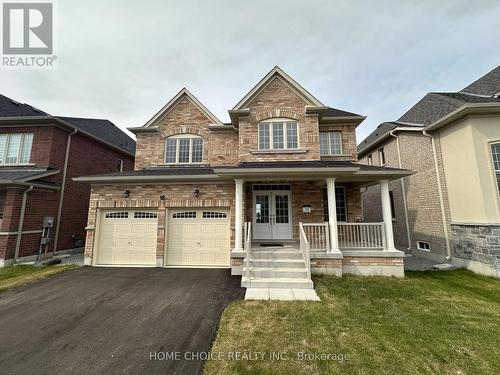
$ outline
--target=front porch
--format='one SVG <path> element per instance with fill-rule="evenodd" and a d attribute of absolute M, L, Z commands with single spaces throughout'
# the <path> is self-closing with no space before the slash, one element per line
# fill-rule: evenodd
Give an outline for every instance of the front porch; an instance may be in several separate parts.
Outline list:
<path fill-rule="evenodd" d="M 231 254 L 231 267 L 233 275 L 242 275 L 242 285 L 249 287 L 268 287 L 273 284 L 271 277 L 276 277 L 276 287 L 283 287 L 283 278 L 300 288 L 312 288 L 311 274 L 323 274 L 341 276 L 345 274 L 393 276 L 404 277 L 404 253 L 394 248 L 388 179 L 377 180 L 381 187 L 381 199 L 384 222 L 368 223 L 362 222 L 362 212 L 359 194 L 360 183 L 340 178 L 328 177 L 323 179 L 314 179 L 305 181 L 283 180 L 269 182 L 236 180 L 235 219 L 235 246 Z"/>

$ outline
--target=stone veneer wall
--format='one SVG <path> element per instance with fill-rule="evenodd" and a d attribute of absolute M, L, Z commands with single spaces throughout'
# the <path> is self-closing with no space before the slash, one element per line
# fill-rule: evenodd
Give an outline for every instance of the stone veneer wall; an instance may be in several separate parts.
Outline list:
<path fill-rule="evenodd" d="M 484 273 L 500 276 L 500 225 L 470 224 L 451 224 L 452 236 L 453 256 L 461 260 L 483 263 L 486 267 Z M 490 273 L 486 268 L 491 268 Z"/>

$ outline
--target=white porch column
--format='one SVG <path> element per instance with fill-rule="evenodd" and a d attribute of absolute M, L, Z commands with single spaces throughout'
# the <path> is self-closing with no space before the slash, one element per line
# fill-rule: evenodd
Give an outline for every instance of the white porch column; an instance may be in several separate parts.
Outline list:
<path fill-rule="evenodd" d="M 395 250 L 394 243 L 392 220 L 391 207 L 389 191 L 389 184 L 388 180 L 379 180 L 380 187 L 382 210 L 385 233 L 386 237 L 387 251 Z"/>
<path fill-rule="evenodd" d="M 243 207 L 243 179 L 235 179 L 235 246 L 234 251 L 242 251 L 243 249 L 242 243 L 243 239 L 243 213 L 242 215 Z"/>
<path fill-rule="evenodd" d="M 329 217 L 329 225 L 330 241 L 331 247 L 330 252 L 340 252 L 338 238 L 337 217 L 335 195 L 335 178 L 326 178 L 327 188 L 328 213 Z"/>

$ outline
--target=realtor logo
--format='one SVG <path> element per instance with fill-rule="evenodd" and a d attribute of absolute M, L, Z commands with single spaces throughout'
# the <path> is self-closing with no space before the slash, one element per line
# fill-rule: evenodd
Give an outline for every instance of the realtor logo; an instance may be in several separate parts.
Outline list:
<path fill-rule="evenodd" d="M 54 27 L 53 2 L 41 2 L 23 3 L 11 1 L 2 3 L 2 53 L 3 51 L 2 64 L 3 67 L 53 67 L 57 57 L 53 56 L 54 48 Z"/>
<path fill-rule="evenodd" d="M 53 54 L 53 10 L 52 3 L 3 3 L 3 54 Z"/>

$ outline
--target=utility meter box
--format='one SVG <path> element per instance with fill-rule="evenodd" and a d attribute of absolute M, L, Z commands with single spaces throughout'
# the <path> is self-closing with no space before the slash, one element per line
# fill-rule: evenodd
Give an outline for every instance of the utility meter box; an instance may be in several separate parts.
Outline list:
<path fill-rule="evenodd" d="M 52 228 L 54 224 L 54 217 L 48 217 L 48 216 L 43 218 L 42 227 L 45 228 Z"/>

